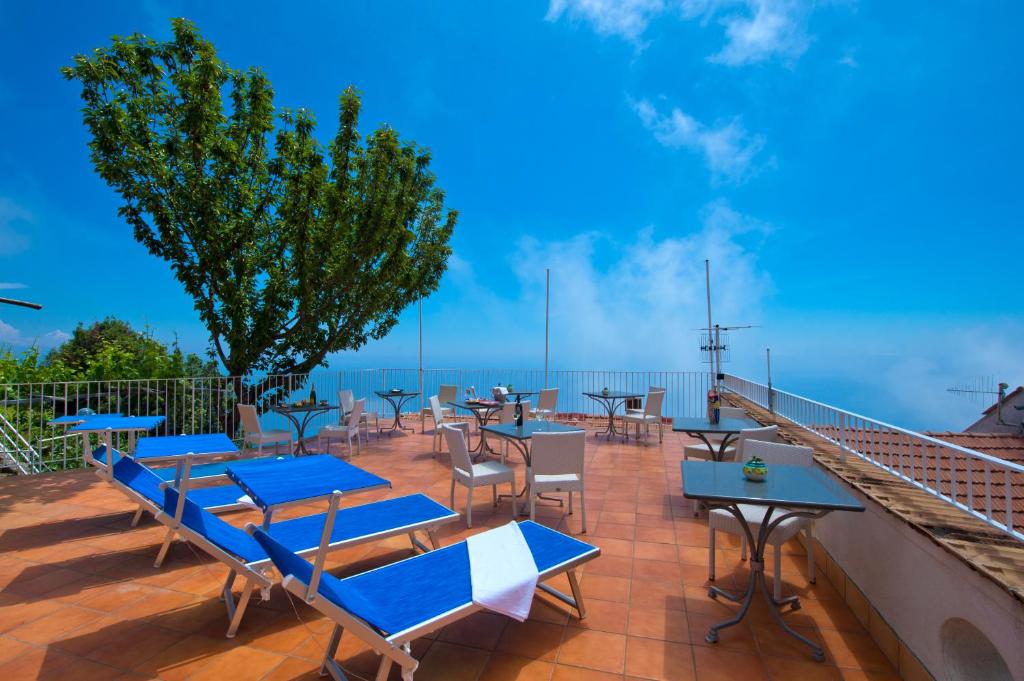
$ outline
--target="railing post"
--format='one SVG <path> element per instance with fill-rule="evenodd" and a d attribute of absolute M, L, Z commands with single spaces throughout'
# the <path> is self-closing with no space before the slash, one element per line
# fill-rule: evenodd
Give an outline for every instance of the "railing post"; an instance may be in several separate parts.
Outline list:
<path fill-rule="evenodd" d="M 840 457 L 840 462 L 845 463 L 846 457 L 846 414 L 843 412 L 839 412 L 839 435 Z"/>

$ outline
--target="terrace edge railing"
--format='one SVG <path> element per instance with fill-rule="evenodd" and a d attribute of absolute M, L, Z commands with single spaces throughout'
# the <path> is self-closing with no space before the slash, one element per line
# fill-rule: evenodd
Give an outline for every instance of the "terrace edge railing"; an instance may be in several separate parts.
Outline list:
<path fill-rule="evenodd" d="M 813 400 L 732 375 L 727 374 L 723 385 L 725 389 L 765 408 L 839 447 L 843 455 L 853 455 L 974 516 L 1002 532 L 1024 542 L 1024 519 L 1014 519 L 1014 477 L 1019 485 L 1024 484 L 1024 465 L 996 457 Z M 1003 503 L 1002 513 L 995 511 L 993 502 L 998 499 Z"/>
<path fill-rule="evenodd" d="M 651 384 L 669 389 L 664 415 L 702 414 L 711 376 L 703 372 L 669 371 L 547 371 L 539 369 L 435 369 L 373 368 L 335 371 L 325 370 L 299 375 L 225 376 L 0 384 L 0 452 L 10 450 L 11 456 L 0 456 L 0 465 L 22 475 L 83 466 L 82 438 L 69 436 L 63 427 L 48 425 L 53 416 L 71 415 L 86 407 L 98 412 L 118 412 L 134 415 L 165 415 L 165 423 L 153 432 L 158 435 L 223 432 L 237 425 L 232 414 L 245 388 L 263 380 L 271 385 L 271 399 L 261 402 L 261 420 L 266 429 L 289 428 L 288 420 L 266 408 L 278 402 L 307 398 L 313 387 L 318 397 L 337 405 L 337 390 L 350 387 L 358 398 L 366 398 L 366 408 L 389 418 L 389 406 L 374 393 L 397 387 L 420 391 L 422 399 L 411 401 L 405 409 L 418 413 L 427 405 L 426 396 L 438 393 L 440 384 L 456 384 L 461 391 L 472 384 L 480 394 L 488 394 L 492 385 L 509 385 L 538 391 L 545 387 L 559 387 L 557 411 L 568 419 L 601 415 L 600 404 L 582 395 L 582 391 L 598 391 L 605 387 L 645 394 Z M 313 437 L 324 424 L 338 422 L 337 410 L 312 418 L 305 435 Z M 238 437 L 237 429 L 229 435 Z"/>

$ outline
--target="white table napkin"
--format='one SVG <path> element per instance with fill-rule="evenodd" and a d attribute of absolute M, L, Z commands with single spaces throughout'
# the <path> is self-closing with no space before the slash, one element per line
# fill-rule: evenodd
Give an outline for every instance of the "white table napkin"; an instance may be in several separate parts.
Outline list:
<path fill-rule="evenodd" d="M 466 540 L 469 556 L 473 602 L 485 608 L 508 616 L 523 622 L 529 614 L 539 574 L 530 549 L 517 523 L 511 522 L 506 525 L 471 536 Z"/>

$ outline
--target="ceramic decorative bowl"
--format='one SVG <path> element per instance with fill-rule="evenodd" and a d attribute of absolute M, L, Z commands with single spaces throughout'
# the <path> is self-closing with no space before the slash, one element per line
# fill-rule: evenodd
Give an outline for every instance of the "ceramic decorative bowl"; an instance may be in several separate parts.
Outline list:
<path fill-rule="evenodd" d="M 764 480 L 768 471 L 767 466 L 763 460 L 757 457 L 753 457 L 745 463 L 743 467 L 743 473 L 748 480 L 759 482 Z"/>

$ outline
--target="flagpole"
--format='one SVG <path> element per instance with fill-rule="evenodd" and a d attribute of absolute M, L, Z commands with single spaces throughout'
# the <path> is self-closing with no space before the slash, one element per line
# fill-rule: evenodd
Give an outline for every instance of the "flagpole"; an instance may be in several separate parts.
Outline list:
<path fill-rule="evenodd" d="M 544 388 L 550 388 L 548 380 L 549 364 L 549 331 L 550 293 L 550 268 L 546 268 L 546 289 L 545 312 L 545 344 L 544 367 Z"/>
<path fill-rule="evenodd" d="M 418 348 L 419 362 L 418 366 L 419 388 L 419 407 L 421 422 L 421 430 L 422 432 L 423 409 L 423 392 L 424 388 L 423 377 L 423 313 L 422 298 L 419 299 L 419 335 Z"/>

